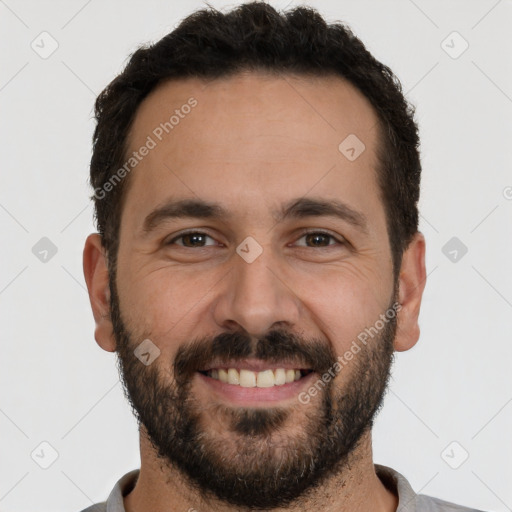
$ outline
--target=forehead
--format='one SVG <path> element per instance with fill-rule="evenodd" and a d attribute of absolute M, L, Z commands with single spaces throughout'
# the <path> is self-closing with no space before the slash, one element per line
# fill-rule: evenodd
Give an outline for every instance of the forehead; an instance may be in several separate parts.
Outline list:
<path fill-rule="evenodd" d="M 166 80 L 154 89 L 138 108 L 129 138 L 131 147 L 144 142 L 144 136 L 153 133 L 159 140 L 159 125 L 170 121 L 171 129 L 161 134 L 164 145 L 172 146 L 174 139 L 180 138 L 180 133 L 187 130 L 187 125 L 193 124 L 195 130 L 202 124 L 202 128 L 194 133 L 194 142 L 199 145 L 203 142 L 224 146 L 257 131 L 259 136 L 280 137 L 283 144 L 290 135 L 301 135 L 305 144 L 312 146 L 317 142 L 334 143 L 336 148 L 340 138 L 349 133 L 357 135 L 371 144 L 375 135 L 377 119 L 374 109 L 362 93 L 346 80 L 336 76 L 302 76 L 256 72 L 242 72 L 232 76 L 213 80 L 203 80 L 196 78 Z M 197 103 L 197 107 L 187 108 L 191 102 Z M 220 127 L 221 131 L 215 131 L 211 129 Z M 185 123 L 181 122 L 187 118 L 191 119 Z"/>
<path fill-rule="evenodd" d="M 131 171 L 126 200 L 126 214 L 134 223 L 157 205 L 170 198 L 198 198 L 208 201 L 224 202 L 239 219 L 265 209 L 273 209 L 293 198 L 311 194 L 328 198 L 344 199 L 353 206 L 357 205 L 376 214 L 382 213 L 375 176 L 378 121 L 374 109 L 366 98 L 351 84 L 336 76 L 310 77 L 247 72 L 224 78 L 207 81 L 196 78 L 172 80 L 160 84 L 140 105 L 130 132 L 128 157 L 145 146 L 150 148 Z"/>

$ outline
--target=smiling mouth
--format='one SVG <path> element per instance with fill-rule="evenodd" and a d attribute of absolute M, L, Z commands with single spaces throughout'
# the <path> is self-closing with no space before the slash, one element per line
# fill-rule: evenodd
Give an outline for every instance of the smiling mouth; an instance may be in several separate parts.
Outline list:
<path fill-rule="evenodd" d="M 277 386 L 282 386 L 299 380 L 309 374 L 312 371 L 307 369 L 278 368 L 270 369 L 265 369 L 261 371 L 254 371 L 242 368 L 210 368 L 212 369 L 198 372 L 219 382 L 247 388 L 267 388 Z"/>

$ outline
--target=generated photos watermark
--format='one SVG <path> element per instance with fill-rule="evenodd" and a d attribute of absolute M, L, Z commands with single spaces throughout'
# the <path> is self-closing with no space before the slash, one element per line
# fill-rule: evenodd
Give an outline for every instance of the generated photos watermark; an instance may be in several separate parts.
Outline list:
<path fill-rule="evenodd" d="M 173 115 L 171 115 L 167 121 L 161 123 L 153 129 L 152 133 L 148 135 L 145 142 L 137 151 L 133 151 L 131 156 L 125 162 L 101 187 L 97 187 L 94 191 L 94 195 L 95 199 L 100 200 L 104 199 L 108 193 L 112 191 L 166 136 L 187 116 L 198 103 L 194 97 L 190 97 L 179 109 L 175 109 Z"/>
<path fill-rule="evenodd" d="M 400 303 L 396 302 L 382 314 L 372 327 L 366 328 L 358 334 L 357 338 L 353 340 L 350 348 L 337 358 L 337 361 L 313 384 L 305 391 L 298 394 L 298 401 L 302 404 L 308 404 L 313 396 L 317 395 L 328 383 L 338 375 L 341 371 L 361 350 L 361 343 L 365 347 L 369 340 L 375 338 L 386 325 L 391 320 L 395 318 L 397 314 L 402 308 Z"/>

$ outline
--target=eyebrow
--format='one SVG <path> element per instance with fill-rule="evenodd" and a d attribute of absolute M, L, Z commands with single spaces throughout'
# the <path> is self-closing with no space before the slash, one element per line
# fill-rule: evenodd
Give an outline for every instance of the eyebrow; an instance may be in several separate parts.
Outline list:
<path fill-rule="evenodd" d="M 333 217 L 345 221 L 364 233 L 368 235 L 368 222 L 366 216 L 361 212 L 354 209 L 341 201 L 331 199 L 311 198 L 302 197 L 286 202 L 279 211 L 274 210 L 272 214 L 277 223 L 287 219 L 301 219 L 311 217 Z M 148 234 L 164 221 L 177 218 L 190 218 L 220 220 L 226 220 L 234 216 L 220 204 L 199 199 L 187 199 L 175 200 L 171 199 L 148 214 L 143 223 L 143 232 Z"/>

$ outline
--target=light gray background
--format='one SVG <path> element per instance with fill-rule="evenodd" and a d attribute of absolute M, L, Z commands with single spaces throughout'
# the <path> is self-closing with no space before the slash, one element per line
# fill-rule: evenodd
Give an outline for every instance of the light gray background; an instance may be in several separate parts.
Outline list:
<path fill-rule="evenodd" d="M 76 511 L 106 498 L 117 478 L 139 465 L 137 427 L 118 381 L 114 355 L 100 350 L 93 338 L 93 321 L 82 273 L 81 255 L 85 236 L 94 230 L 87 180 L 93 127 L 92 106 L 96 95 L 122 68 L 128 55 L 141 43 L 159 39 L 191 11 L 203 5 L 200 1 L 32 1 L 0 0 L 1 73 L 0 77 L 1 143 L 0 222 L 3 240 L 0 291 L 2 338 L 0 384 L 0 511 Z M 393 69 L 416 108 L 421 131 L 423 168 L 420 230 L 426 235 L 428 277 L 420 320 L 421 338 L 414 350 L 398 354 L 391 386 L 374 431 L 374 461 L 394 467 L 408 478 L 416 491 L 485 510 L 512 511 L 512 387 L 511 383 L 512 281 L 512 174 L 511 170 L 512 102 L 511 42 L 512 2 L 504 0 L 458 1 L 324 1 L 309 2 L 331 20 L 345 20 L 376 56 Z M 453 263 L 443 252 L 443 247 L 454 236 L 467 246 L 469 252 Z M 31 250 L 42 237 L 49 237 L 58 252 L 44 263 Z M 60 45 L 53 54 L 44 60 L 30 46 L 49 49 L 51 42 L 42 32 L 47 31 Z M 59 455 L 47 470 L 37 465 L 51 462 L 51 449 L 42 442 L 47 441 Z M 451 32 L 457 31 L 470 45 L 457 59 L 463 41 Z M 461 462 L 465 449 L 470 456 L 457 470 L 450 467 Z M 296 2 L 271 1 L 281 9 Z M 236 5 L 213 0 L 214 7 Z"/>

